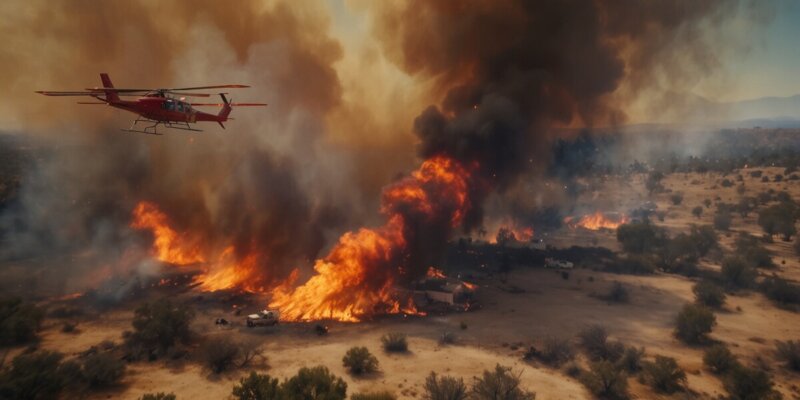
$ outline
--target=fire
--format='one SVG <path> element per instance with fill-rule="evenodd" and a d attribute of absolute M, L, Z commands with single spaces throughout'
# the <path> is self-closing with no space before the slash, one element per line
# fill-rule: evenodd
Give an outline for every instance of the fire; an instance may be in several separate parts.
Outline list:
<path fill-rule="evenodd" d="M 205 261 L 199 246 L 186 238 L 186 236 L 178 233 L 170 227 L 168 218 L 156 205 L 150 202 L 142 201 L 133 209 L 133 220 L 130 225 L 134 229 L 151 231 L 154 237 L 153 248 L 154 256 L 159 260 L 168 263 L 179 265 L 185 265 L 199 263 Z"/>
<path fill-rule="evenodd" d="M 446 278 L 446 275 L 440 270 L 432 266 L 428 268 L 426 275 L 429 278 Z"/>
<path fill-rule="evenodd" d="M 583 216 L 579 218 L 571 217 L 566 217 L 563 222 L 573 229 L 580 227 L 590 230 L 611 229 L 615 229 L 619 226 L 629 221 L 625 215 L 620 215 L 619 218 L 609 218 L 599 211 L 596 211 L 595 213 Z"/>
<path fill-rule="evenodd" d="M 315 274 L 304 284 L 292 290 L 285 287 L 275 290 L 269 306 L 280 310 L 282 319 L 293 321 L 304 321 L 322 319 L 332 319 L 344 321 L 358 321 L 362 318 L 380 311 L 420 314 L 412 303 L 402 307 L 394 296 L 393 289 L 397 278 L 403 276 L 410 266 L 406 265 L 408 240 L 412 230 L 408 228 L 411 221 L 430 223 L 439 220 L 445 221 L 451 229 L 459 225 L 470 206 L 467 195 L 469 171 L 455 161 L 445 157 L 437 156 L 427 160 L 408 177 L 391 185 L 384 190 L 381 210 L 388 218 L 386 225 L 374 229 L 362 228 L 355 232 L 345 233 L 325 258 L 317 260 L 314 266 Z"/>

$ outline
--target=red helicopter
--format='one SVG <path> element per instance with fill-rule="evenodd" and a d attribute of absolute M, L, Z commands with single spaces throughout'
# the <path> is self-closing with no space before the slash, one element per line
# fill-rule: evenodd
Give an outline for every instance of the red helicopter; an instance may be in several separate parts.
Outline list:
<path fill-rule="evenodd" d="M 157 130 L 158 125 L 162 125 L 168 128 L 199 132 L 203 130 L 193 128 L 190 124 L 205 121 L 216 121 L 224 129 L 223 122 L 233 118 L 228 118 L 233 106 L 266 106 L 266 103 L 232 103 L 226 98 L 225 93 L 219 93 L 223 103 L 192 103 L 185 101 L 185 97 L 210 97 L 209 93 L 201 93 L 185 92 L 197 90 L 229 88 L 249 88 L 245 85 L 222 85 L 176 88 L 145 89 L 115 88 L 112 83 L 107 73 L 100 73 L 103 88 L 89 88 L 84 91 L 39 91 L 35 92 L 49 96 L 90 96 L 101 102 L 78 102 L 78 104 L 104 104 L 138 114 L 138 116 L 129 129 L 121 129 L 124 131 L 160 135 Z M 222 107 L 219 113 L 215 115 L 195 110 L 193 106 L 213 106 Z M 152 123 L 141 130 L 134 129 L 139 122 Z M 122 100 L 119 96 L 134 96 L 139 98 L 133 100 Z M 177 95 L 182 97 L 178 98 L 169 95 Z"/>

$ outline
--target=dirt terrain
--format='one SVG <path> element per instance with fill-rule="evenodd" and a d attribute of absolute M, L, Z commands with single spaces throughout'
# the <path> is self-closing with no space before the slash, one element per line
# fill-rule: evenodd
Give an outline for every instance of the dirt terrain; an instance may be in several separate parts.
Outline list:
<path fill-rule="evenodd" d="M 312 324 L 283 323 L 275 327 L 245 328 L 242 317 L 234 315 L 230 304 L 196 300 L 199 293 L 187 292 L 174 295 L 198 305 L 193 330 L 201 335 L 223 335 L 239 340 L 259 340 L 266 351 L 266 361 L 254 364 L 251 369 L 282 378 L 292 375 L 302 366 L 325 365 L 348 382 L 348 393 L 371 390 L 390 390 L 400 398 L 420 398 L 425 376 L 432 372 L 462 377 L 467 381 L 500 363 L 521 372 L 526 389 L 537 392 L 537 399 L 587 399 L 592 397 L 581 383 L 562 372 L 535 361 L 523 361 L 523 353 L 531 346 L 538 346 L 546 337 L 573 337 L 588 324 L 606 325 L 612 337 L 628 345 L 647 348 L 647 356 L 664 355 L 676 358 L 688 376 L 688 386 L 693 393 L 678 397 L 661 396 L 634 379 L 629 380 L 633 398 L 715 398 L 726 394 L 720 379 L 706 370 L 702 362 L 703 347 L 689 347 L 673 337 L 674 317 L 683 304 L 693 301 L 692 286 L 697 279 L 659 273 L 646 276 L 619 275 L 583 269 L 572 270 L 567 280 L 557 271 L 528 266 L 513 269 L 507 276 L 478 279 L 480 310 L 423 317 L 390 316 L 359 323 L 329 323 L 329 335 L 316 336 Z M 796 375 L 781 367 L 773 356 L 775 340 L 800 340 L 800 314 L 777 307 L 757 291 L 730 294 L 723 310 L 716 313 L 718 323 L 711 338 L 726 343 L 745 364 L 767 367 L 784 399 L 800 398 Z M 667 212 L 663 222 L 655 222 L 673 234 L 689 230 L 690 224 L 712 224 L 713 206 L 696 219 L 689 211 L 707 199 L 736 203 L 736 187 L 722 188 L 719 173 L 667 175 L 662 182 L 668 192 L 647 197 L 641 175 L 632 180 L 608 178 L 600 190 L 613 196 L 603 200 L 617 207 L 603 211 L 625 211 L 648 199 Z M 179 398 L 227 398 L 233 386 L 249 369 L 215 376 L 195 362 L 173 363 L 160 361 L 131 363 L 121 387 L 92 394 L 92 398 L 136 399 L 144 393 L 158 391 L 175 392 Z M 72 355 L 107 340 L 121 343 L 123 331 L 129 330 L 135 301 L 83 318 L 76 333 L 61 333 L 59 319 L 46 319 L 40 346 Z M 566 228 L 548 235 L 549 244 L 561 247 L 595 244 L 619 250 L 613 230 L 592 231 Z M 358 378 L 349 375 L 340 361 L 348 348 L 358 345 L 367 346 L 380 362 L 380 373 Z M 774 272 L 796 282 L 800 276 L 800 266 L 791 244 L 777 239 L 768 246 L 778 267 Z M 763 182 L 741 170 L 748 197 L 770 188 L 789 191 L 795 199 L 800 197 L 800 185 L 796 182 Z M 730 233 L 719 235 L 724 251 L 729 251 L 737 232 L 742 230 L 761 235 L 754 212 L 745 218 L 734 215 Z M 403 332 L 409 336 L 409 354 L 386 354 L 380 346 L 380 336 L 388 332 Z M 629 304 L 611 304 L 597 296 L 608 291 L 613 282 L 622 282 L 631 289 Z M 439 337 L 445 332 L 454 332 L 458 338 L 455 344 L 439 344 Z M 669 201 L 669 191 L 684 193 L 683 203 L 676 206 Z M 234 322 L 228 327 L 215 326 L 214 319 L 222 316 Z M 783 171 L 778 168 L 763 168 L 764 174 L 771 177 Z M 582 201 L 590 205 L 598 196 L 588 193 Z M 719 268 L 712 259 L 701 262 L 706 268 Z M 582 355 L 578 363 L 587 364 Z"/>

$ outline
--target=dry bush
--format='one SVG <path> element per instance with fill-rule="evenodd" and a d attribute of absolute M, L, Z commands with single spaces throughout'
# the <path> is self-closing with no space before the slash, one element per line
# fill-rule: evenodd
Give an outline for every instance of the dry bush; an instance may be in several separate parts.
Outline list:
<path fill-rule="evenodd" d="M 370 353 L 366 347 L 353 347 L 348 350 L 343 358 L 343 365 L 352 373 L 357 375 L 365 373 L 371 373 L 377 371 L 379 363 L 376 357 Z"/>
<path fill-rule="evenodd" d="M 786 367 L 796 371 L 800 371 L 800 341 L 794 341 L 790 340 L 785 342 L 778 341 L 776 344 L 776 352 L 777 358 L 785 363 Z"/>
<path fill-rule="evenodd" d="M 428 400 L 464 400 L 468 397 L 467 388 L 462 378 L 456 378 L 448 376 L 439 376 L 432 372 L 427 378 L 423 387 L 424 391 L 422 395 L 423 399 Z"/>
<path fill-rule="evenodd" d="M 145 303 L 136 309 L 132 323 L 134 331 L 128 336 L 128 345 L 134 353 L 149 353 L 150 358 L 154 358 L 165 353 L 177 343 L 186 343 L 190 339 L 191 333 L 189 325 L 194 316 L 194 312 L 185 304 L 174 304 L 168 300 L 162 299 L 153 302 Z M 133 354 L 134 358 L 141 354 Z"/>
<path fill-rule="evenodd" d="M 470 399 L 481 400 L 531 400 L 535 399 L 535 393 L 529 392 L 521 388 L 521 372 L 516 373 L 509 367 L 505 367 L 498 364 L 493 371 L 485 370 L 481 377 L 474 378 L 474 382 L 471 391 Z"/>
<path fill-rule="evenodd" d="M 723 288 L 712 282 L 707 280 L 703 280 L 694 285 L 693 290 L 695 297 L 695 301 L 699 304 L 709 307 L 715 308 L 719 308 L 724 304 L 726 296 Z"/>
<path fill-rule="evenodd" d="M 340 378 L 331 373 L 325 366 L 317 366 L 312 368 L 301 368 L 296 375 L 284 381 L 280 388 L 282 397 L 280 399 L 313 399 L 336 400 L 344 400 L 346 396 L 347 384 Z"/>
<path fill-rule="evenodd" d="M 455 333 L 451 332 L 447 331 L 449 332 L 444 332 L 440 337 L 439 342 L 442 344 L 451 344 L 455 343 L 457 339 L 457 335 Z"/>
<path fill-rule="evenodd" d="M 738 361 L 731 351 L 724 344 L 715 344 L 704 351 L 703 362 L 714 374 L 726 374 L 734 368 L 738 367 L 739 365 Z"/>
<path fill-rule="evenodd" d="M 555 337 L 549 337 L 544 340 L 543 344 L 542 351 L 537 353 L 537 357 L 543 362 L 552 366 L 558 367 L 565 362 L 572 360 L 575 356 L 573 348 L 569 340 L 565 338 Z"/>
<path fill-rule="evenodd" d="M 392 332 L 386 334 L 381 337 L 381 340 L 383 347 L 386 352 L 404 352 L 408 351 L 407 336 L 402 333 Z"/>
<path fill-rule="evenodd" d="M 724 386 L 729 395 L 732 400 L 748 400 L 752 399 L 765 400 L 777 400 L 782 398 L 780 394 L 773 389 L 773 383 L 769 375 L 762 370 L 740 366 L 731 370 L 724 380 Z"/>
<path fill-rule="evenodd" d="M 628 287 L 623 284 L 619 282 L 613 282 L 611 287 L 606 295 L 603 296 L 604 299 L 611 302 L 622 303 L 627 303 L 630 298 Z"/>
<path fill-rule="evenodd" d="M 217 336 L 209 339 L 204 343 L 200 350 L 202 359 L 205 365 L 214 373 L 220 373 L 233 368 L 236 366 L 236 361 L 239 357 L 241 353 L 240 348 L 235 342 L 228 337 Z"/>
<path fill-rule="evenodd" d="M 90 355 L 84 358 L 82 364 L 82 375 L 85 382 L 91 387 L 95 388 L 112 386 L 120 381 L 125 374 L 126 366 L 124 362 L 108 353 L 102 353 L 98 352 Z"/>
<path fill-rule="evenodd" d="M 643 359 L 645 352 L 644 347 L 638 349 L 634 347 L 628 347 L 617 362 L 616 365 L 623 370 L 633 373 L 641 370 L 643 366 L 642 358 Z"/>
<path fill-rule="evenodd" d="M 5 345 L 16 345 L 25 343 L 34 340 L 39 329 L 44 315 L 44 312 L 34 304 L 25 302 L 18 298 L 2 298 L 0 301 L 0 346 Z"/>
<path fill-rule="evenodd" d="M 145 394 L 138 399 L 139 400 L 176 400 L 176 395 L 173 393 L 156 392 L 158 393 L 149 393 Z"/>
<path fill-rule="evenodd" d="M 622 400 L 628 398 L 627 386 L 627 378 L 623 371 L 608 361 L 599 361 L 592 364 L 590 370 L 585 372 L 581 377 L 581 381 L 591 393 L 599 398 L 613 400 Z"/>
<path fill-rule="evenodd" d="M 281 389 L 277 379 L 273 378 L 266 374 L 260 374 L 252 372 L 246 377 L 241 378 L 238 384 L 233 387 L 232 392 L 232 396 L 238 400 L 276 400 L 281 399 Z"/>
<path fill-rule="evenodd" d="M 608 341 L 608 334 L 604 326 L 598 325 L 590 325 L 583 329 L 578 335 L 582 346 L 589 357 L 594 360 L 607 360 L 615 363 L 621 357 L 624 352 L 624 345 L 618 342 L 612 342 Z"/>
<path fill-rule="evenodd" d="M 685 385 L 687 380 L 685 372 L 679 366 L 674 358 L 662 356 L 656 356 L 654 362 L 646 363 L 644 367 L 644 380 L 658 392 L 665 393 L 673 393 L 682 389 Z"/>
<path fill-rule="evenodd" d="M 712 311 L 706 307 L 694 304 L 686 304 L 679 313 L 676 318 L 676 322 L 675 335 L 680 339 L 687 343 L 693 344 L 702 342 L 706 339 L 706 335 L 711 332 L 713 327 L 716 323 L 716 319 Z"/>

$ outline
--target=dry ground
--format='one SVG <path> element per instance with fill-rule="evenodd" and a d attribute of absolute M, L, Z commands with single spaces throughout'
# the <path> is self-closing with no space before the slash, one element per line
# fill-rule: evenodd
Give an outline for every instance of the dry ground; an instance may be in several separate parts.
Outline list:
<path fill-rule="evenodd" d="M 614 337 L 630 345 L 645 346 L 649 357 L 657 354 L 675 357 L 688 374 L 688 383 L 697 398 L 712 398 L 725 394 L 720 380 L 702 366 L 702 347 L 689 347 L 672 336 L 673 319 L 682 305 L 693 300 L 691 279 L 675 275 L 627 276 L 584 270 L 573 271 L 567 280 L 556 272 L 537 268 L 522 268 L 515 270 L 505 279 L 525 291 L 517 294 L 507 290 L 508 285 L 496 279 L 481 282 L 480 300 L 484 308 L 473 312 L 421 318 L 396 317 L 355 324 L 333 323 L 329 336 L 316 336 L 307 324 L 285 324 L 272 328 L 245 329 L 241 317 L 233 317 L 229 308 L 213 307 L 199 311 L 193 327 L 203 335 L 226 335 L 238 340 L 253 338 L 262 341 L 268 360 L 253 369 L 283 378 L 294 374 L 301 366 L 325 365 L 348 382 L 348 392 L 389 389 L 402 398 L 421 398 L 421 386 L 430 371 L 462 377 L 467 381 L 498 363 L 520 370 L 526 388 L 537 392 L 537 399 L 585 399 L 591 397 L 581 384 L 557 369 L 521 360 L 524 350 L 549 336 L 574 337 L 586 324 L 603 323 Z M 717 313 L 718 324 L 711 337 L 730 345 L 733 352 L 747 364 L 758 364 L 769 368 L 778 388 L 788 400 L 800 398 L 798 374 L 786 371 L 776 362 L 772 353 L 775 340 L 800 339 L 800 314 L 777 308 L 759 293 L 751 292 L 729 297 L 724 310 Z M 179 399 L 227 397 L 236 381 L 248 371 L 239 371 L 215 377 L 194 362 L 176 366 L 160 362 L 131 364 L 121 388 L 93 394 L 93 398 L 135 399 L 145 392 L 163 391 L 176 393 Z M 718 173 L 668 175 L 663 182 L 668 190 L 684 192 L 683 204 L 674 207 L 668 200 L 669 194 L 658 194 L 651 199 L 669 213 L 662 225 L 674 233 L 688 230 L 692 223 L 710 224 L 714 206 L 697 219 L 689 211 L 707 197 L 733 203 L 739 199 L 734 187 L 721 188 Z M 82 322 L 76 334 L 60 333 L 60 322 L 49 319 L 42 335 L 42 347 L 73 354 L 106 340 L 120 341 L 123 330 L 129 329 L 133 305 Z M 602 190 L 609 195 L 588 195 L 584 203 L 605 202 L 624 209 L 650 199 L 644 191 L 642 175 L 633 180 L 609 179 Z M 367 346 L 380 360 L 381 373 L 357 379 L 346 373 L 340 361 L 347 348 L 357 345 Z M 778 239 L 767 247 L 774 252 L 779 274 L 796 282 L 800 276 L 800 265 L 791 245 Z M 614 233 L 564 230 L 551 238 L 551 243 L 562 246 L 592 241 L 615 249 Z M 381 350 L 379 337 L 386 332 L 403 332 L 409 335 L 410 354 L 390 355 Z M 763 183 L 743 172 L 748 196 L 769 188 L 788 191 L 800 200 L 800 186 L 797 182 Z M 606 292 L 613 281 L 625 282 L 632 291 L 629 304 L 609 304 L 592 295 Z M 744 219 L 734 215 L 731 236 L 721 236 L 723 246 L 729 247 L 738 229 L 760 234 L 754 213 Z M 658 395 L 631 378 L 631 393 L 639 399 L 678 398 Z M 453 345 L 439 345 L 437 338 L 445 331 L 456 332 L 459 341 Z M 231 328 L 218 328 L 212 321 L 219 316 L 235 321 Z M 770 178 L 783 169 L 763 168 Z M 464 331 L 458 327 L 462 321 L 468 326 Z"/>

